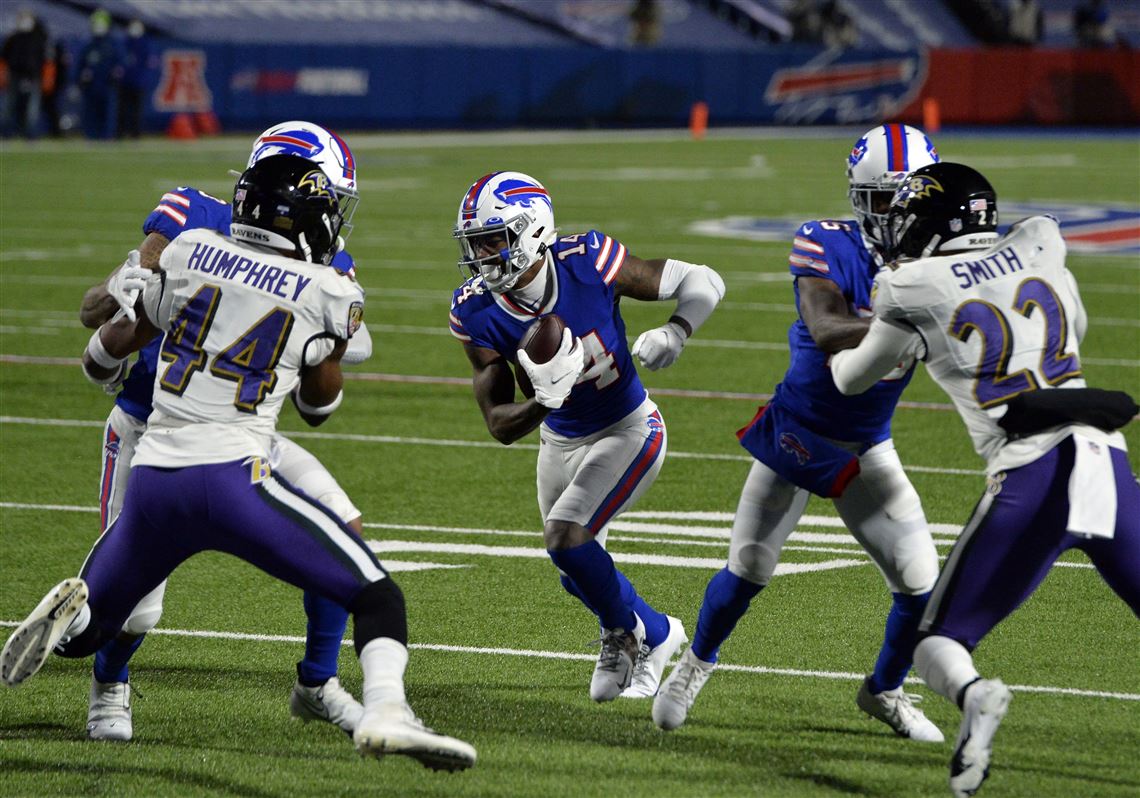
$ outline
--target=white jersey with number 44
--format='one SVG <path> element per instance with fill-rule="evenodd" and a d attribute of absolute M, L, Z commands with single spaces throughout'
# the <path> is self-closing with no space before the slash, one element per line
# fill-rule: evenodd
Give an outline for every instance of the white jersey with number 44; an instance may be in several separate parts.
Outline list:
<path fill-rule="evenodd" d="M 235 241 L 208 230 L 192 230 L 179 236 L 162 252 L 160 275 L 150 281 L 143 297 L 147 316 L 164 334 L 154 389 L 154 410 L 134 458 L 134 464 L 173 467 L 220 462 L 267 455 L 281 405 L 298 382 L 302 364 L 315 365 L 329 355 L 337 339 L 350 338 L 362 321 L 364 295 L 358 283 L 332 268 L 295 259 Z"/>
<path fill-rule="evenodd" d="M 988 461 L 990 473 L 1032 462 L 1071 432 L 1070 426 L 1007 443 L 1006 433 L 997 423 L 1007 410 L 1006 403 L 1015 396 L 1032 390 L 1085 387 L 1078 348 L 1088 322 L 1075 281 L 1065 265 L 1066 246 L 1055 219 L 1041 216 L 1025 219 L 989 248 L 901 263 L 896 270 L 882 270 L 876 279 L 872 305 L 877 316 L 914 326 L 925 340 L 927 370 L 952 399 L 964 421 L 978 453 Z M 1119 433 L 1110 434 L 1082 426 L 1081 431 L 1097 440 L 1118 445 Z"/>

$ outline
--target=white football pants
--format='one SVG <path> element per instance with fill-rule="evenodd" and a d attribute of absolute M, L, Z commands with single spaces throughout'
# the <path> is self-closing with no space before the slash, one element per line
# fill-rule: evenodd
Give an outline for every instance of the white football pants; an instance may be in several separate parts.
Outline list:
<path fill-rule="evenodd" d="M 833 500 L 838 513 L 851 533 L 870 555 L 882 573 L 891 591 L 915 596 L 932 590 L 938 571 L 937 555 L 917 493 L 907 478 L 892 441 L 888 439 L 874 446 L 860 457 L 860 471 L 841 496 Z M 754 461 L 743 488 L 732 528 L 728 567 L 733 574 L 759 585 L 767 585 L 775 570 L 783 546 L 804 512 L 811 493 L 785 480 L 761 462 Z"/>

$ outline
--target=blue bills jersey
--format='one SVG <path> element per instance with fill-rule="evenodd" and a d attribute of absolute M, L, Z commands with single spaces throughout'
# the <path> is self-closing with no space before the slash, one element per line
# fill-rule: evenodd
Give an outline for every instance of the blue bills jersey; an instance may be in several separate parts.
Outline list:
<path fill-rule="evenodd" d="M 184 231 L 196 229 L 209 229 L 228 236 L 232 217 L 232 204 L 192 187 L 178 187 L 163 194 L 156 208 L 148 215 L 143 225 L 144 236 L 154 232 L 172 241 Z M 146 421 L 152 410 L 152 396 L 162 338 L 159 336 L 141 349 L 115 401 L 125 412 L 142 421 Z M 347 252 L 341 251 L 333 259 L 332 266 L 343 273 L 354 276 L 354 261 Z"/>
<path fill-rule="evenodd" d="M 552 291 L 542 307 L 532 310 L 514 303 L 509 295 L 490 292 L 479 277 L 471 278 L 454 292 L 450 315 L 450 331 L 464 344 L 495 350 L 517 367 L 517 346 L 524 332 L 539 316 L 556 313 L 582 342 L 586 353 L 586 369 L 602 372 L 595 378 L 577 384 L 562 407 L 549 413 L 544 423 L 555 433 L 569 437 L 583 437 L 610 426 L 634 411 L 646 399 L 646 392 L 634 368 L 613 284 L 628 254 L 623 244 L 593 229 L 586 233 L 561 238 L 550 247 Z"/>
<path fill-rule="evenodd" d="M 828 365 L 829 355 L 816 346 L 803 319 L 798 317 L 789 330 L 790 364 L 782 383 L 777 386 L 773 400 L 815 432 L 831 439 L 875 444 L 890 437 L 890 419 L 903 390 L 913 375 L 913 364 L 896 378 L 884 379 L 865 393 L 855 396 L 842 396 L 833 383 Z M 790 272 L 797 277 L 814 277 L 832 280 L 843 294 L 853 315 L 870 317 L 872 288 L 879 263 L 853 221 L 818 220 L 805 223 L 797 231 L 789 261 Z M 799 284 L 795 288 L 796 305 L 799 310 Z"/>

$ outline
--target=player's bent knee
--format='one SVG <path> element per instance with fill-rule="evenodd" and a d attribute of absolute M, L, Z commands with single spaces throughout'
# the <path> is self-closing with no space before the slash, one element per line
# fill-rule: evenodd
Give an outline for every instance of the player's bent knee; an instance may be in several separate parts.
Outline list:
<path fill-rule="evenodd" d="M 123 633 L 136 637 L 144 635 L 156 627 L 162 615 L 162 607 L 161 603 L 155 607 L 139 612 L 133 613 L 124 624 L 122 628 Z"/>
<path fill-rule="evenodd" d="M 739 546 L 730 553 L 728 569 L 735 576 L 763 587 L 767 586 L 775 570 L 775 564 L 762 546 L 752 544 Z"/>
<path fill-rule="evenodd" d="M 354 623 L 354 645 L 358 656 L 362 649 L 369 641 L 379 638 L 391 638 L 402 644 L 407 645 L 407 627 L 405 599 L 401 590 L 389 576 L 362 588 L 347 608 L 353 613 Z"/>
<path fill-rule="evenodd" d="M 570 521 L 554 520 L 548 520 L 544 526 L 544 545 L 548 551 L 554 551 L 570 549 L 591 541 L 595 538 L 584 526 Z"/>
<path fill-rule="evenodd" d="M 938 575 L 938 559 L 936 550 L 928 532 L 924 529 L 920 532 L 915 532 L 897 540 L 894 547 L 894 557 L 898 583 L 895 587 L 901 592 L 913 595 L 918 595 L 928 592 L 933 588 Z"/>

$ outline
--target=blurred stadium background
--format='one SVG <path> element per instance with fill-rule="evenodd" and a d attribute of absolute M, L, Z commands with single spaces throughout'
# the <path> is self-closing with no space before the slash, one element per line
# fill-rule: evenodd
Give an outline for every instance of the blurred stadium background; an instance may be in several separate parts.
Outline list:
<path fill-rule="evenodd" d="M 1140 43 L 1140 3 L 1130 0 L 746 0 L 174 0 L 5 0 L 0 6 L 0 32 L 12 31 L 20 10 L 32 11 L 71 57 L 54 79 L 64 87 L 79 79 L 77 57 L 89 35 L 89 17 L 96 8 L 107 9 L 120 37 L 131 19 L 142 20 L 154 40 L 155 60 L 146 77 L 145 129 L 161 132 L 178 113 L 213 115 L 225 131 L 255 131 L 284 118 L 311 118 L 338 129 L 373 129 L 675 126 L 688 124 L 694 103 L 706 103 L 710 125 L 869 124 L 886 119 L 919 123 L 936 119 L 944 124 L 1063 125 L 1135 125 L 1140 119 L 1140 73 L 1134 46 Z M 198 131 L 216 131 L 212 118 L 199 117 Z M 78 114 L 73 90 L 69 113 Z"/>

